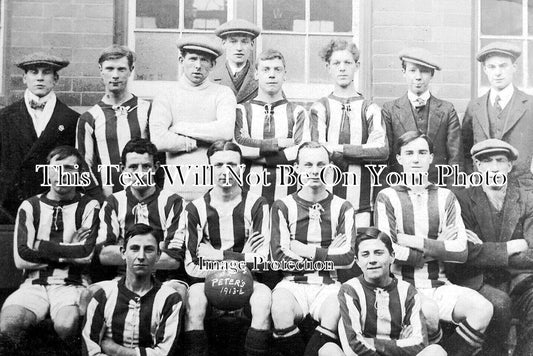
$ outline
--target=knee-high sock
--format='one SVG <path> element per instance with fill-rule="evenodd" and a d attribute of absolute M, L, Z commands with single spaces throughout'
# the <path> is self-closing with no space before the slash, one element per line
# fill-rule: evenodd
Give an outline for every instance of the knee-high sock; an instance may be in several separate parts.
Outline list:
<path fill-rule="evenodd" d="M 314 331 L 311 337 L 306 346 L 304 356 L 317 356 L 319 351 L 321 347 L 325 345 L 326 343 L 331 342 L 338 344 L 338 338 L 334 332 L 320 325 L 314 330 Z"/>
<path fill-rule="evenodd" d="M 276 329 L 274 332 L 274 344 L 276 348 L 277 352 L 285 356 L 303 356 L 304 354 L 305 346 L 303 338 L 297 326 L 294 325 L 290 327 L 285 329 Z"/>
<path fill-rule="evenodd" d="M 183 344 L 184 355 L 189 356 L 208 356 L 208 341 L 206 333 L 204 330 L 192 330 L 184 332 L 183 339 L 184 346 Z"/>
<path fill-rule="evenodd" d="M 250 327 L 247 333 L 245 343 L 245 348 L 247 356 L 263 356 L 270 355 L 269 345 L 272 333 L 270 330 L 258 330 Z"/>
<path fill-rule="evenodd" d="M 458 325 L 454 333 L 446 340 L 442 344 L 443 348 L 445 349 L 449 356 L 469 356 L 477 354 L 481 349 L 484 339 L 484 334 L 472 328 L 466 320 Z"/>

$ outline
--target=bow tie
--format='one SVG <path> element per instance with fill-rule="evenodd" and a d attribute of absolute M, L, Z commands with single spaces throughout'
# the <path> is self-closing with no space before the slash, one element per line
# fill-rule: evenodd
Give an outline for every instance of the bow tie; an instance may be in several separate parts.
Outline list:
<path fill-rule="evenodd" d="M 34 110 L 44 110 L 44 108 L 47 102 L 45 101 L 46 102 L 39 103 L 33 100 L 31 100 L 29 101 L 30 107 Z"/>

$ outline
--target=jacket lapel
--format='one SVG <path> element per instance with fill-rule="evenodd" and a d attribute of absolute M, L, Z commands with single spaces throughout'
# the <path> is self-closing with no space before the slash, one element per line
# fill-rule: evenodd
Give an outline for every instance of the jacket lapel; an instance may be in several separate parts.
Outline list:
<path fill-rule="evenodd" d="M 18 112 L 20 113 L 20 117 L 14 122 L 16 122 L 20 137 L 25 141 L 34 142 L 37 140 L 37 135 L 33 123 L 32 118 L 27 109 L 23 98 L 19 103 L 19 107 Z"/>
<path fill-rule="evenodd" d="M 513 127 L 524 114 L 527 108 L 528 97 L 520 91 L 515 88 L 514 94 L 509 104 L 511 105 L 509 109 L 509 115 L 507 120 L 506 120 L 502 135 L 502 137 Z"/>
<path fill-rule="evenodd" d="M 512 184 L 508 186 L 503 208 L 503 214 L 501 231 L 499 239 L 501 241 L 506 241 L 510 240 L 513 233 L 520 217 L 520 205 L 519 198 L 520 200 L 519 188 Z"/>
<path fill-rule="evenodd" d="M 416 125 L 415 119 L 412 110 L 411 105 L 406 92 L 396 103 L 396 110 L 394 110 L 400 114 L 396 117 L 399 123 L 403 128 L 405 132 L 410 131 L 417 131 L 418 129 Z"/>
<path fill-rule="evenodd" d="M 488 241 L 495 242 L 497 241 L 493 241 L 495 228 L 494 227 L 493 220 L 491 217 L 490 203 L 483 190 L 481 187 L 475 187 L 472 192 L 471 199 L 473 202 L 474 206 L 472 210 L 476 216 L 476 220 L 479 222 L 479 226 L 483 233 L 482 241 Z"/>
<path fill-rule="evenodd" d="M 489 120 L 488 115 L 487 107 L 487 103 L 489 92 L 479 98 L 475 99 L 474 116 L 480 125 L 484 133 L 486 138 L 490 138 Z"/>
<path fill-rule="evenodd" d="M 434 140 L 439 130 L 442 120 L 444 113 L 441 109 L 442 101 L 438 99 L 433 96 L 431 96 L 429 104 L 428 128 L 427 135 L 433 140 Z"/>
<path fill-rule="evenodd" d="M 257 86 L 254 74 L 255 69 L 254 68 L 252 64 L 250 62 L 246 76 L 240 90 L 237 95 L 237 102 L 241 102 L 253 93 L 257 88 Z"/>

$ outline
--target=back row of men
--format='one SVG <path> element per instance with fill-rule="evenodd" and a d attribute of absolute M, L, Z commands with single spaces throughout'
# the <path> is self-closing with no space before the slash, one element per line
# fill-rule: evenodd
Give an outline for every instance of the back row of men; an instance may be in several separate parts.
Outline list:
<path fill-rule="evenodd" d="M 271 170 L 272 183 L 278 179 L 274 168 L 281 163 L 294 162 L 303 142 L 321 142 L 332 162 L 344 170 L 355 172 L 360 181 L 347 187 L 335 186 L 332 192 L 352 204 L 337 202 L 335 207 L 346 211 L 344 220 L 350 219 L 349 209 L 354 209 L 356 223 L 351 225 L 370 226 L 372 211 L 376 214 L 375 224 L 392 238 L 397 249 L 396 261 L 405 261 L 406 266 L 400 268 L 402 278 L 430 291 L 429 300 L 449 302 L 439 305 L 437 321 L 430 334 L 438 339 L 438 318 L 462 323 L 458 332 L 464 340 L 477 349 L 490 317 L 486 300 L 477 294 L 470 298 L 463 298 L 468 291 L 448 287 L 442 262 L 466 262 L 466 238 L 458 212 L 458 205 L 449 191 L 426 184 L 421 192 L 414 189 L 390 189 L 378 196 L 375 209 L 369 173 L 361 167 L 366 163 L 389 160 L 389 169 L 420 169 L 420 159 L 431 156 L 429 164 L 457 164 L 468 171 L 473 169 L 474 144 L 495 137 L 504 141 L 490 142 L 483 153 L 500 153 L 503 157 L 482 156 L 476 163 L 503 166 L 526 187 L 530 180 L 531 147 L 527 143 L 533 135 L 530 123 L 532 99 L 511 85 L 520 50 L 506 43 L 493 43 L 482 49 L 478 56 L 491 84 L 491 91 L 469 104 L 462 127 L 451 104 L 431 96 L 427 88 L 435 70 L 441 69 L 427 51 L 410 48 L 399 55 L 408 85 L 408 94 L 381 109 L 355 91 L 353 78 L 358 69 L 359 52 L 353 43 L 332 40 L 321 53 L 334 84 L 333 93 L 312 106 L 309 116 L 303 108 L 286 100 L 281 85 L 285 81 L 285 61 L 281 52 L 270 50 L 258 55 L 255 73 L 248 58 L 259 29 L 241 20 L 227 23 L 216 31 L 226 48 L 226 67 L 217 79 L 234 89 L 214 83 L 208 77 L 223 49 L 218 43 L 205 38 L 187 38 L 178 42 L 183 74 L 169 90 L 156 96 L 152 106 L 127 91 L 127 83 L 134 64 L 133 53 L 124 47 L 114 46 L 104 51 L 99 62 L 105 86 L 105 98 L 79 118 L 56 98 L 52 90 L 58 81 L 57 71 L 69 63 L 54 56 L 34 54 L 17 63 L 25 72 L 23 78 L 28 87 L 24 99 L 0 111 L 0 197 L 6 219 L 12 218 L 23 200 L 41 191 L 42 176 L 35 174 L 35 164 L 46 164 L 44 157 L 56 145 L 76 145 L 95 176 L 97 164 L 124 164 L 124 169 L 142 170 L 146 168 L 140 159 L 131 163 L 121 153 L 132 137 L 151 137 L 157 150 L 166 152 L 166 163 L 170 165 L 207 163 L 210 144 L 220 139 L 236 139 L 249 170 Z M 509 321 L 509 296 L 490 285 L 519 281 L 503 289 L 519 297 L 514 304 L 525 309 L 521 331 L 531 333 L 531 280 L 522 271 L 531 268 L 526 239 L 530 201 L 526 188 L 471 190 L 482 197 L 486 211 L 478 217 L 474 211 L 470 228 L 482 239 L 496 244 L 479 244 L 475 236 L 467 247 L 482 256 L 477 263 L 482 267 L 505 267 L 492 283 L 480 283 L 475 288 L 495 305 L 495 315 Z M 354 260 L 345 249 L 354 242 L 330 224 L 324 228 L 324 204 L 333 204 L 334 196 L 323 191 L 299 202 L 300 193 L 272 184 L 271 187 L 249 186 L 250 196 L 264 196 L 268 205 L 281 198 L 287 201 L 280 206 L 273 205 L 271 230 L 285 226 L 288 238 L 282 243 L 290 259 L 334 260 L 338 265 L 350 265 Z M 38 268 L 34 280 L 45 279 L 45 285 L 58 264 L 65 263 L 65 259 L 87 258 L 90 244 L 77 244 L 77 253 L 65 253 L 54 244 L 42 243 L 42 248 L 53 254 L 55 264 L 49 267 L 41 255 L 31 255 L 39 250 L 42 241 L 55 240 L 49 236 L 62 235 L 67 223 L 73 225 L 69 242 L 83 241 L 96 230 L 94 206 L 87 207 L 91 216 L 79 212 L 66 219 L 63 204 L 50 202 L 48 219 L 34 220 L 47 203 L 45 194 L 22 206 L 19 212 L 19 223 L 44 237 L 26 243 L 32 267 Z M 133 194 L 133 187 L 123 191 L 113 178 L 115 194 L 103 187 L 104 195 L 109 197 L 104 206 L 102 223 L 108 223 L 109 236 L 124 237 L 124 229 L 116 231 L 112 215 L 113 203 L 123 218 L 165 227 L 169 217 L 178 215 L 176 203 L 160 203 L 153 190 Z M 276 339 L 288 339 L 292 346 L 299 331 L 292 326 L 299 315 L 310 313 L 323 324 L 319 337 L 335 339 L 336 321 L 322 322 L 320 311 L 330 316 L 336 315 L 320 308 L 321 303 L 307 306 L 303 301 L 317 298 L 322 302 L 332 295 L 327 290 L 292 290 L 293 287 L 281 288 L 271 296 L 275 306 L 276 294 L 280 300 L 293 300 L 299 306 L 272 307 Z M 268 245 L 260 228 L 252 231 L 238 224 L 249 237 L 233 250 L 235 242 L 223 245 L 227 236 L 235 235 L 234 225 L 219 223 L 204 228 L 208 233 L 220 236 L 209 244 L 197 237 L 197 244 L 191 251 L 191 259 L 203 256 L 212 261 L 225 257 L 239 258 L 245 247 L 254 253 Z M 168 186 L 192 204 L 199 221 L 208 220 L 214 210 L 219 215 L 217 219 L 228 222 L 234 211 L 223 198 L 219 207 L 212 205 L 208 194 L 199 202 L 200 191 L 192 184 Z M 179 257 L 173 247 L 180 247 L 186 239 L 177 233 L 166 239 L 166 254 L 159 262 L 174 269 Z M 307 213 L 306 231 L 296 239 L 300 207 Z M 330 280 L 320 272 L 294 280 L 312 284 L 315 276 L 321 285 Z M 98 251 L 101 261 L 119 258 L 118 248 Z M 406 147 L 413 142 L 424 147 L 410 147 L 403 160 L 400 150 L 391 153 L 394 146 Z M 329 162 L 329 158 L 301 165 L 310 169 Z M 475 220 L 490 217 L 495 228 L 488 231 L 486 221 Z M 507 206 L 510 193 L 522 203 Z M 150 213 L 150 201 L 157 200 L 155 212 Z M 286 225 L 275 222 L 285 213 Z M 264 322 L 250 330 L 265 330 Z M 427 134 L 427 136 L 413 136 L 412 130 Z M 532 337 L 523 337 L 522 348 Z M 283 320 L 276 325 L 276 311 Z M 220 253 L 229 245 L 232 253 Z M 236 164 L 229 159 L 222 166 Z M 510 162 L 518 157 L 512 171 Z M 501 142 L 506 141 L 515 147 L 510 148 Z M 256 85 L 249 95 L 242 94 Z M 283 289 L 295 297 L 287 298 Z M 434 169 L 430 171 L 430 180 L 434 177 Z M 460 301 L 473 301 L 463 306 Z"/>

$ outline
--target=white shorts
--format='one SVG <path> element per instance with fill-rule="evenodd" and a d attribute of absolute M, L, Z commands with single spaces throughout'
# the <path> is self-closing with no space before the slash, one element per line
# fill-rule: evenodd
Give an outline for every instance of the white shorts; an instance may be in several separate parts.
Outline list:
<path fill-rule="evenodd" d="M 33 285 L 30 281 L 26 281 L 13 293 L 7 298 L 2 307 L 3 309 L 9 306 L 20 306 L 29 310 L 35 314 L 38 322 L 43 321 L 49 313 L 52 321 L 55 321 L 58 313 L 63 307 L 70 306 L 75 306 L 79 307 L 81 293 L 86 290 L 86 287 L 77 285 Z"/>
<path fill-rule="evenodd" d="M 439 313 L 439 319 L 448 322 L 458 324 L 453 319 L 453 311 L 460 297 L 468 293 L 475 292 L 475 291 L 469 288 L 451 284 L 447 284 L 442 286 L 434 288 L 418 288 L 417 291 L 422 295 L 434 301 L 438 305 Z"/>
<path fill-rule="evenodd" d="M 278 283 L 274 289 L 274 291 L 280 289 L 286 289 L 294 296 L 298 304 L 302 308 L 304 318 L 309 313 L 314 320 L 319 321 L 319 313 L 322 305 L 326 300 L 326 299 L 332 295 L 338 296 L 341 284 L 338 282 L 334 284 L 312 284 L 298 283 L 286 280 L 283 280 Z"/>

